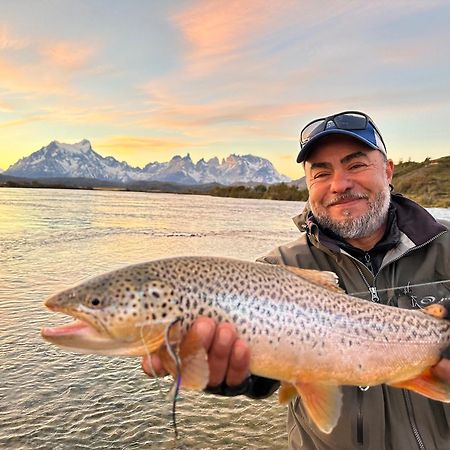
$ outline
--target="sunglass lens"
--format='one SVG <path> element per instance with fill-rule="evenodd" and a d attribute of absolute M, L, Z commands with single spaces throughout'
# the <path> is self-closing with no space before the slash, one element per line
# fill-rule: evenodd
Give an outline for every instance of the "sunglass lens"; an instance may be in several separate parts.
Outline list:
<path fill-rule="evenodd" d="M 318 120 L 313 122 L 306 126 L 303 130 L 301 134 L 301 144 L 305 143 L 311 138 L 318 133 L 324 130 L 325 123 L 325 119 L 320 119 Z"/>
<path fill-rule="evenodd" d="M 333 119 L 337 127 L 341 129 L 348 130 L 361 130 L 366 128 L 367 124 L 367 117 L 361 114 L 357 113 L 345 113 L 335 116 Z"/>

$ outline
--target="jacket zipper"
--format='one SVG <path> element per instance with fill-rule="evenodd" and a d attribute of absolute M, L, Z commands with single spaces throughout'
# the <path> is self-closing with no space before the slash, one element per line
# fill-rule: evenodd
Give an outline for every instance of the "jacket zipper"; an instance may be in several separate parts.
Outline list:
<path fill-rule="evenodd" d="M 415 419 L 409 392 L 403 390 L 403 394 L 406 407 L 410 424 L 417 443 L 420 450 L 426 450 L 423 440 L 419 432 Z"/>
<path fill-rule="evenodd" d="M 423 440 L 419 432 L 416 422 L 415 422 L 413 410 L 409 393 L 403 390 L 407 413 L 411 428 L 417 443 L 419 450 L 426 450 Z M 357 422 L 357 441 L 359 445 L 363 446 L 363 422 L 362 405 L 363 391 L 361 388 L 357 388 L 357 401 L 358 405 Z M 357 261 L 356 267 L 358 270 L 370 293 L 372 302 L 379 303 L 380 301 L 376 286 L 376 276 L 381 272 L 382 266 L 380 268 L 377 274 L 374 274 L 373 282 L 373 286 L 370 285 L 359 266 L 359 261 L 358 261 L 350 255 L 349 256 Z M 390 262 L 388 263 L 390 264 L 398 260 L 410 252 L 421 248 L 439 237 L 445 233 L 445 230 L 419 246 L 410 249 Z M 364 257 L 371 267 L 370 257 L 367 253 Z"/>
<path fill-rule="evenodd" d="M 363 446 L 364 442 L 363 416 L 362 409 L 363 391 L 361 388 L 357 388 L 357 402 L 358 406 L 357 417 L 357 423 L 356 436 L 357 444 L 361 447 Z"/>
<path fill-rule="evenodd" d="M 412 417 L 413 411 L 410 399 L 409 394 L 403 390 L 406 406 L 408 418 L 418 446 L 420 450 L 426 450 L 423 441 L 416 424 Z M 347 256 L 355 261 L 355 265 L 363 280 L 366 285 L 371 296 L 371 301 L 379 304 L 380 300 L 376 286 L 376 280 L 377 276 L 383 267 L 382 264 L 377 273 L 378 274 L 374 274 L 373 283 L 373 287 L 369 284 L 360 267 L 359 268 L 360 261 L 347 253 Z M 363 389 L 357 387 L 358 391 L 357 398 L 358 407 L 357 420 L 357 443 L 362 446 L 364 438 L 363 433 L 363 418 L 362 407 Z M 417 250 L 423 247 L 447 232 L 448 231 L 443 231 L 427 241 L 418 246 L 416 246 L 407 250 L 396 258 L 390 261 L 389 264 L 392 264 L 412 251 Z M 409 403 L 406 401 L 408 395 Z"/>

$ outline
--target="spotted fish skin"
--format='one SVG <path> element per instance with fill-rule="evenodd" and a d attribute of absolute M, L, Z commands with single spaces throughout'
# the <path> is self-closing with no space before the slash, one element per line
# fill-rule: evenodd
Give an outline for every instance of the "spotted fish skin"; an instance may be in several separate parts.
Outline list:
<path fill-rule="evenodd" d="M 347 385 L 373 385 L 383 383 L 394 384 L 413 379 L 438 362 L 441 351 L 450 344 L 450 323 L 419 311 L 405 310 L 362 300 L 322 286 L 289 270 L 284 267 L 216 257 L 179 257 L 157 260 L 126 267 L 97 277 L 50 297 L 45 304 L 51 309 L 69 314 L 90 324 L 97 334 L 78 338 L 72 334 L 43 331 L 43 336 L 51 342 L 72 350 L 106 354 L 145 355 L 148 350 L 155 351 L 164 344 L 163 332 L 169 324 L 180 319 L 182 337 L 198 316 L 208 316 L 219 322 L 227 321 L 234 324 L 239 336 L 249 344 L 251 352 L 250 369 L 252 373 L 290 383 L 300 389 L 298 383 L 325 383 L 332 386 Z M 329 430 L 336 423 L 334 419 L 324 427 Z M 143 337 L 148 345 L 142 346 Z"/>

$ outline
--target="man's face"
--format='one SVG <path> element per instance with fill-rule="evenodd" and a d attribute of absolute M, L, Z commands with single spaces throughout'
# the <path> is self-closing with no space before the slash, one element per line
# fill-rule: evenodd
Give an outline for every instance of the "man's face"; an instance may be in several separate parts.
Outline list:
<path fill-rule="evenodd" d="M 383 155 L 377 150 L 371 150 L 366 146 L 351 138 L 343 136 L 332 136 L 322 139 L 307 160 L 305 164 L 306 181 L 309 192 L 309 200 L 313 214 L 321 225 L 330 229 L 344 238 L 359 238 L 369 236 L 377 230 L 385 223 L 390 197 L 389 184 L 392 180 L 393 168 L 392 160 L 385 161 Z"/>

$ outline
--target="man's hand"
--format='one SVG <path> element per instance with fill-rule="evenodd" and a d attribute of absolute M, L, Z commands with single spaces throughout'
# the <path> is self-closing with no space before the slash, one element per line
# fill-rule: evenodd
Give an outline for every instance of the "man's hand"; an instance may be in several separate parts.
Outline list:
<path fill-rule="evenodd" d="M 236 386 L 240 384 L 248 377 L 249 373 L 250 350 L 247 344 L 244 340 L 238 338 L 236 331 L 233 325 L 229 323 L 224 323 L 216 324 L 212 319 L 205 317 L 199 317 L 193 324 L 188 333 L 194 333 L 201 339 L 208 354 L 208 359 L 210 374 L 208 386 L 213 387 L 220 385 L 224 380 L 228 386 Z M 157 376 L 163 376 L 168 374 L 157 355 L 152 355 L 151 364 L 145 356 L 142 361 L 142 368 L 148 375 L 153 376 L 152 367 Z"/>
<path fill-rule="evenodd" d="M 433 367 L 433 372 L 436 376 L 450 384 L 450 359 L 444 358 L 440 360 L 440 362 Z"/>

